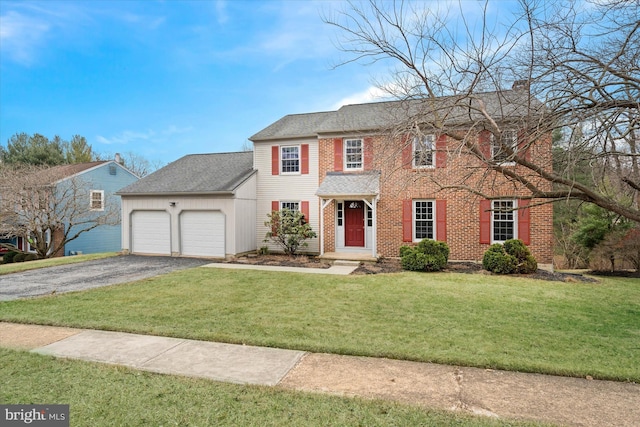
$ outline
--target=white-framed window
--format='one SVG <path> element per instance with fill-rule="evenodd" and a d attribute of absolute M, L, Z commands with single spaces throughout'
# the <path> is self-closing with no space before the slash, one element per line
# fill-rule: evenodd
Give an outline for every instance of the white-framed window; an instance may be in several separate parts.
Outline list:
<path fill-rule="evenodd" d="M 281 201 L 280 204 L 280 209 L 282 210 L 287 209 L 291 211 L 299 211 L 300 206 L 300 202 L 296 201 Z"/>
<path fill-rule="evenodd" d="M 27 238 L 27 252 L 34 253 L 36 253 L 36 248 L 32 246 L 31 242 L 32 243 L 36 244 L 35 240 L 35 236 L 30 236 L 32 237 Z M 50 245 L 51 241 L 51 230 L 46 230 L 45 233 L 45 241 L 47 245 Z"/>
<path fill-rule="evenodd" d="M 513 163 L 512 155 L 507 152 L 507 148 L 514 152 L 515 154 L 518 148 L 518 138 L 517 131 L 512 129 L 502 131 L 501 137 L 498 141 L 492 133 L 491 138 L 491 156 L 494 161 L 505 164 Z"/>
<path fill-rule="evenodd" d="M 281 174 L 293 174 L 300 173 L 300 146 L 280 146 L 280 154 Z"/>
<path fill-rule="evenodd" d="M 346 139 L 344 142 L 344 146 L 345 170 L 352 170 L 363 169 L 363 139 Z"/>
<path fill-rule="evenodd" d="M 492 243 L 502 243 L 507 240 L 517 238 L 517 216 L 515 210 L 517 206 L 514 200 L 494 200 L 492 203 L 492 216 L 491 223 Z"/>
<path fill-rule="evenodd" d="M 435 137 L 432 133 L 427 135 L 417 136 L 414 137 L 412 145 L 413 159 L 413 167 L 418 168 L 434 167 L 434 159 Z"/>
<path fill-rule="evenodd" d="M 435 222 L 436 218 L 435 213 L 435 202 L 432 200 L 413 200 L 413 241 L 419 241 L 423 239 L 435 239 Z"/>
<path fill-rule="evenodd" d="M 90 193 L 90 209 L 92 210 L 99 211 L 103 211 L 104 209 L 104 191 L 102 190 L 91 190 Z"/>
<path fill-rule="evenodd" d="M 344 213 L 344 203 L 338 201 L 337 206 L 337 210 L 336 214 L 337 224 L 339 227 L 343 227 Z"/>

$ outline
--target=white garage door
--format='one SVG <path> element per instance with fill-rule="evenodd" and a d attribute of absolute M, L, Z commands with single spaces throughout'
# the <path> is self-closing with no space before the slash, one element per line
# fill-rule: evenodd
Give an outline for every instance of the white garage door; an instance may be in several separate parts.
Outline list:
<path fill-rule="evenodd" d="M 225 219 L 224 214 L 218 211 L 183 211 L 180 216 L 181 255 L 194 256 L 221 257 L 225 257 Z"/>
<path fill-rule="evenodd" d="M 171 255 L 170 236 L 170 217 L 168 213 L 163 211 L 134 211 L 131 220 L 132 248 L 132 253 Z"/>

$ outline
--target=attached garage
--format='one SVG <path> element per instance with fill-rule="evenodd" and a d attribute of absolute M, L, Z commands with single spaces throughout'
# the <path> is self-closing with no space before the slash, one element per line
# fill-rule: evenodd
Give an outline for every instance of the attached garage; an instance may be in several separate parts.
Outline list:
<path fill-rule="evenodd" d="M 132 253 L 148 254 L 171 255 L 171 238 L 170 215 L 165 211 L 134 211 L 131 215 L 131 237 Z"/>
<path fill-rule="evenodd" d="M 183 211 L 180 215 L 180 228 L 181 254 L 187 256 L 225 257 L 225 217 L 223 213 L 219 211 Z"/>
<path fill-rule="evenodd" d="M 224 258 L 256 250 L 256 172 L 253 168 L 253 152 L 233 153 L 187 155 L 115 193 L 122 197 L 122 231 L 123 253 L 218 258 Z"/>

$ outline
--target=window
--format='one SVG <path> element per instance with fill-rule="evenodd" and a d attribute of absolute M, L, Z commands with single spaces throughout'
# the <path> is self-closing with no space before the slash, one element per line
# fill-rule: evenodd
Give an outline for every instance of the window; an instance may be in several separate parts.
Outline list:
<path fill-rule="evenodd" d="M 346 139 L 345 142 L 345 170 L 363 169 L 363 143 L 362 139 Z"/>
<path fill-rule="evenodd" d="M 102 190 L 91 190 L 90 195 L 90 209 L 93 210 L 100 210 L 100 211 L 104 210 L 104 191 Z"/>
<path fill-rule="evenodd" d="M 516 238 L 515 232 L 516 228 L 516 217 L 514 209 L 515 205 L 513 200 L 494 200 L 492 203 L 492 242 L 497 243 L 503 242 L 507 240 Z"/>
<path fill-rule="evenodd" d="M 491 155 L 493 160 L 500 163 L 512 163 L 512 155 L 507 152 L 507 148 L 510 148 L 514 154 L 517 150 L 517 141 L 518 143 L 517 132 L 514 130 L 506 130 L 502 132 L 501 141 L 496 141 L 495 136 L 491 134 Z"/>
<path fill-rule="evenodd" d="M 416 136 L 413 141 L 413 166 L 417 168 L 424 167 L 434 167 L 434 154 L 435 136 L 431 134 L 430 135 Z"/>
<path fill-rule="evenodd" d="M 283 174 L 290 173 L 300 173 L 300 155 L 299 146 L 282 146 L 281 149 L 281 171 Z"/>
<path fill-rule="evenodd" d="M 367 220 L 367 227 L 372 227 L 373 225 L 373 213 L 372 208 L 367 205 L 364 207 L 366 208 Z"/>
<path fill-rule="evenodd" d="M 343 203 L 341 202 L 337 204 L 337 224 L 338 226 L 342 226 L 343 224 L 343 214 L 344 216 Z"/>
<path fill-rule="evenodd" d="M 421 200 L 413 200 L 413 207 L 414 216 L 413 221 L 414 226 L 413 235 L 413 240 L 418 241 L 424 239 L 435 239 L 435 207 L 433 201 Z"/>
<path fill-rule="evenodd" d="M 280 209 L 282 210 L 287 209 L 293 211 L 298 211 L 300 206 L 299 202 L 285 201 L 284 201 L 280 203 Z"/>

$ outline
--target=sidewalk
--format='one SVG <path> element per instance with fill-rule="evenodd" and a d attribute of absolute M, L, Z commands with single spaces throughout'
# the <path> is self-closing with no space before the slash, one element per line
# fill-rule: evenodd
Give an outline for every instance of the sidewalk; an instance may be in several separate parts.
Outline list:
<path fill-rule="evenodd" d="M 389 400 L 432 408 L 459 411 L 500 418 L 534 420 L 570 426 L 640 426 L 640 385 L 636 384 L 459 367 L 385 359 L 310 353 L 299 351 L 217 343 L 114 332 L 15 324 L 0 322 L 0 346 L 29 350 L 42 354 L 127 366 L 132 368 L 167 374 L 191 376 L 242 384 L 257 384 L 306 391 Z"/>

